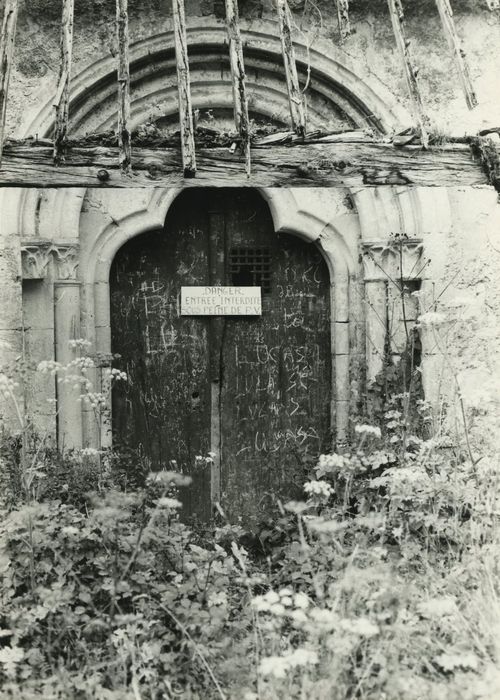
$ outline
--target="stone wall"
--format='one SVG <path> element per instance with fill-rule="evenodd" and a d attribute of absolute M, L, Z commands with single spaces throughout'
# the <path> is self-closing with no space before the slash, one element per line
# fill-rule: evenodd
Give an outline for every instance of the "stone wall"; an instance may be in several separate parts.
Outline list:
<path fill-rule="evenodd" d="M 475 133 L 480 129 L 498 125 L 497 99 L 500 82 L 500 12 L 490 12 L 485 3 L 468 0 L 452 0 L 457 27 L 467 53 L 480 105 L 471 112 L 467 109 L 456 71 L 444 38 L 434 0 L 423 0 L 417 3 L 405 2 L 408 30 L 416 62 L 420 70 L 420 84 L 424 102 L 434 131 L 448 135 Z M 311 3 L 294 0 L 292 6 L 297 27 L 295 40 L 313 48 L 323 41 L 322 48 L 356 63 L 366 79 L 377 78 L 402 106 L 409 107 L 402 63 L 398 56 L 385 0 L 352 0 L 351 5 L 352 34 L 342 46 L 339 40 L 335 5 L 327 0 Z M 30 124 L 30 119 L 55 93 L 57 77 L 60 3 L 56 0 L 22 2 L 18 26 L 16 57 L 12 78 L 8 117 L 8 133 L 25 136 Z M 99 59 L 112 58 L 115 52 L 114 24 L 114 3 L 108 0 L 77 0 L 75 11 L 75 44 L 73 72 L 75 76 Z M 132 43 L 170 31 L 170 4 L 155 0 L 130 0 L 130 30 Z M 223 26 L 221 2 L 208 0 L 187 0 L 188 22 L 207 31 Z M 274 4 L 269 0 L 249 0 L 241 3 L 242 26 L 244 30 L 262 31 L 262 22 L 275 19 Z M 161 111 L 152 95 L 144 113 L 159 119 Z M 168 79 L 166 66 L 157 68 Z M 270 31 L 277 35 L 277 25 Z"/>

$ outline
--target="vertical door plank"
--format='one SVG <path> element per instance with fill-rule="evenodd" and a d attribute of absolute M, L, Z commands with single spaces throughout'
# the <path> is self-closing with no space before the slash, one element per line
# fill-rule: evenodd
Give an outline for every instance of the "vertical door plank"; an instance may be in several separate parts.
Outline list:
<path fill-rule="evenodd" d="M 184 0 L 172 0 L 175 45 L 179 102 L 179 115 L 183 169 L 184 177 L 194 177 L 196 173 L 196 161 L 194 132 L 188 56 Z"/>
<path fill-rule="evenodd" d="M 262 316 L 253 318 L 228 318 L 223 345 L 223 374 L 221 403 L 222 445 L 221 491 L 223 509 L 235 523 L 240 517 L 244 526 L 253 527 L 277 510 L 277 500 L 285 501 L 301 497 L 306 472 L 315 462 L 319 453 L 330 447 L 331 429 L 331 341 L 329 272 L 317 248 L 291 236 L 280 238 L 275 234 L 268 209 L 258 193 L 239 191 L 228 204 L 226 226 L 228 246 L 227 284 L 252 284 L 253 271 L 258 271 L 266 252 L 271 256 L 270 275 L 264 287 Z M 240 255 L 241 265 L 232 264 L 236 253 Z M 255 264 L 244 264 L 245 254 L 249 262 L 253 254 Z"/>
<path fill-rule="evenodd" d="M 1 166 L 5 128 L 8 94 L 10 77 L 15 41 L 16 28 L 18 12 L 18 0 L 6 0 L 0 38 L 0 164 Z"/>
<path fill-rule="evenodd" d="M 128 15 L 128 0 L 116 0 L 116 25 L 118 52 L 117 78 L 118 82 L 118 135 L 119 157 L 120 166 L 123 172 L 127 173 L 131 172 L 131 159 L 130 108 L 130 83 L 129 60 L 129 38 Z"/>
<path fill-rule="evenodd" d="M 425 118 L 422 100 L 418 84 L 417 75 L 418 72 L 414 65 L 410 47 L 411 43 L 406 35 L 403 6 L 401 0 L 388 0 L 389 10 L 394 34 L 400 55 L 404 65 L 406 80 L 412 106 L 413 116 L 417 123 L 420 130 L 422 144 L 426 149 L 428 145 L 428 137 L 425 125 Z"/>
<path fill-rule="evenodd" d="M 466 55 L 456 29 L 452 8 L 449 0 L 436 0 L 436 4 L 438 9 L 445 36 L 456 66 L 469 110 L 472 109 L 478 105 L 477 97 L 472 83 L 469 66 L 466 60 Z"/>
<path fill-rule="evenodd" d="M 221 412 L 222 364 L 222 351 L 226 321 L 225 317 L 211 317 L 209 321 L 209 350 L 211 405 L 211 451 L 213 455 L 211 474 L 211 504 L 220 503 L 222 433 Z M 225 243 L 225 213 L 222 199 L 228 196 L 224 192 L 220 193 L 215 189 L 207 193 L 209 198 L 208 209 L 208 250 L 209 282 L 210 286 L 219 286 L 225 284 L 225 267 L 224 263 Z"/>
<path fill-rule="evenodd" d="M 63 159 L 65 143 L 67 138 L 69 117 L 69 101 L 72 57 L 73 37 L 74 0 L 63 0 L 60 46 L 60 53 L 61 61 L 58 88 L 54 104 L 55 110 L 54 149 L 54 162 L 59 163 Z"/>
<path fill-rule="evenodd" d="M 188 191 L 179 196 L 169 212 L 165 230 L 144 234 L 127 243 L 117 254 L 110 274 L 111 302 L 112 350 L 122 356 L 115 364 L 128 373 L 130 381 L 116 386 L 113 395 L 113 430 L 115 445 L 125 443 L 139 450 L 149 462 L 152 469 L 172 469 L 191 476 L 193 483 L 180 494 L 183 503 L 182 516 L 186 519 L 193 515 L 202 520 L 208 520 L 211 514 L 210 495 L 210 466 L 205 460 L 210 449 L 210 416 L 211 404 L 209 366 L 208 319 L 180 316 L 180 286 L 208 285 L 207 222 L 203 207 L 194 207 Z"/>
<path fill-rule="evenodd" d="M 248 101 L 245 80 L 245 72 L 242 43 L 239 25 L 239 17 L 237 0 L 225 0 L 226 12 L 226 22 L 228 38 L 233 96 L 235 126 L 240 136 L 245 156 L 245 163 L 247 176 L 251 175 L 250 134 L 250 126 L 248 108 Z"/>
<path fill-rule="evenodd" d="M 283 60 L 284 64 L 290 110 L 292 127 L 299 136 L 305 136 L 306 128 L 306 114 L 305 110 L 304 97 L 300 89 L 296 65 L 294 48 L 292 38 L 292 17 L 287 0 L 277 0 L 277 8 L 279 21 Z"/>

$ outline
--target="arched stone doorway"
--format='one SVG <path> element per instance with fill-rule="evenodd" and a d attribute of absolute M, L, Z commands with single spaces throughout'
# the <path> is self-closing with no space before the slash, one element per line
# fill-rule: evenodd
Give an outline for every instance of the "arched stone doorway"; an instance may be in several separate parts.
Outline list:
<path fill-rule="evenodd" d="M 116 445 L 120 440 L 141 450 L 155 468 L 173 466 L 193 476 L 193 485 L 185 496 L 185 511 L 208 519 L 213 501 L 218 501 L 233 520 L 240 516 L 250 525 L 263 516 L 272 496 L 286 499 L 297 495 L 303 480 L 304 466 L 330 445 L 332 410 L 330 279 L 328 268 L 318 248 L 295 237 L 276 234 L 268 206 L 257 191 L 213 189 L 184 190 L 172 204 L 163 229 L 133 238 L 117 252 L 110 271 L 112 351 L 122 354 L 118 365 L 129 374 L 130 382 L 115 392 L 113 404 L 113 427 Z M 259 286 L 262 290 L 262 316 L 184 317 L 178 312 L 181 286 L 220 285 Z M 213 461 L 208 467 L 200 458 L 210 453 Z"/>

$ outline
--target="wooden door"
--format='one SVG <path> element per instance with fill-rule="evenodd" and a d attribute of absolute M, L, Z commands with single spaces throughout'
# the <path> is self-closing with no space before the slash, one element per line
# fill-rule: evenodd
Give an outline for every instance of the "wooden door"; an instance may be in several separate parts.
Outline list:
<path fill-rule="evenodd" d="M 257 192 L 251 190 L 191 189 L 183 192 L 172 205 L 164 230 L 140 236 L 125 245 L 116 256 L 111 272 L 112 350 L 122 355 L 119 365 L 129 374 L 130 382 L 115 391 L 113 403 L 113 428 L 116 438 L 142 450 L 154 469 L 175 467 L 193 476 L 193 483 L 184 499 L 185 513 L 207 520 L 216 499 L 231 520 L 252 527 L 271 509 L 276 498 L 284 500 L 299 496 L 304 477 L 304 462 L 327 448 L 330 442 L 331 396 L 330 284 L 327 267 L 316 247 L 293 237 L 275 235 L 268 207 Z M 254 286 L 262 287 L 262 317 L 181 317 L 179 303 L 181 286 L 217 285 Z M 195 458 L 210 453 L 217 455 L 210 470 Z"/>

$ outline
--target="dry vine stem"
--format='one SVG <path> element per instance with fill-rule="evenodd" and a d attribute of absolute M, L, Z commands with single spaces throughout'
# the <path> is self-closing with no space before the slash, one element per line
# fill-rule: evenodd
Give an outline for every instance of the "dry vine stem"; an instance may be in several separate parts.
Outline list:
<path fill-rule="evenodd" d="M 401 0 L 388 0 L 389 10 L 396 42 L 402 59 L 404 64 L 407 84 L 413 109 L 413 116 L 417 121 L 420 131 L 422 144 L 424 148 L 428 148 L 428 137 L 425 125 L 425 119 L 422 101 L 417 80 L 417 70 L 414 66 L 410 50 L 410 42 L 407 38 L 404 22 L 404 13 Z"/>
<path fill-rule="evenodd" d="M 67 137 L 69 116 L 69 97 L 71 70 L 73 39 L 74 0 L 63 0 L 60 49 L 61 63 L 58 88 L 54 104 L 55 111 L 54 146 L 54 162 L 60 162 L 63 155 L 65 142 Z"/>
<path fill-rule="evenodd" d="M 299 136 L 304 136 L 306 131 L 306 118 L 304 104 L 304 98 L 300 90 L 292 38 L 292 17 L 287 0 L 277 0 L 277 6 L 283 57 L 287 87 L 292 125 L 292 127 Z"/>
<path fill-rule="evenodd" d="M 338 22 L 341 44 L 351 34 L 351 30 L 349 14 L 349 0 L 336 0 L 337 8 Z"/>
<path fill-rule="evenodd" d="M 172 0 L 173 17 L 176 59 L 179 102 L 179 114 L 181 146 L 184 177 L 194 177 L 196 172 L 196 162 L 194 133 L 189 68 L 184 0 Z"/>
<path fill-rule="evenodd" d="M 242 44 L 239 26 L 239 20 L 237 0 L 225 0 L 226 12 L 226 21 L 228 36 L 234 107 L 235 124 L 241 138 L 245 156 L 245 167 L 248 178 L 251 172 L 250 139 L 250 129 L 248 109 L 248 101 L 246 93 L 244 64 Z"/>
<path fill-rule="evenodd" d="M 18 11 L 18 0 L 6 0 L 3 20 L 0 38 L 0 165 L 1 163 L 4 137 L 8 92 L 11 68 L 14 49 L 16 28 Z"/>
<path fill-rule="evenodd" d="M 129 174 L 131 170 L 131 136 L 129 128 L 130 116 L 130 83 L 129 60 L 129 41 L 128 18 L 128 0 L 116 0 L 116 23 L 118 50 L 118 132 L 119 160 L 122 171 Z"/>
<path fill-rule="evenodd" d="M 478 105 L 478 101 L 473 87 L 469 68 L 465 56 L 465 52 L 462 47 L 460 38 L 457 33 L 453 16 L 453 11 L 449 0 L 436 0 L 436 4 L 439 12 L 444 32 L 450 49 L 452 53 L 469 109 L 472 109 Z"/>

